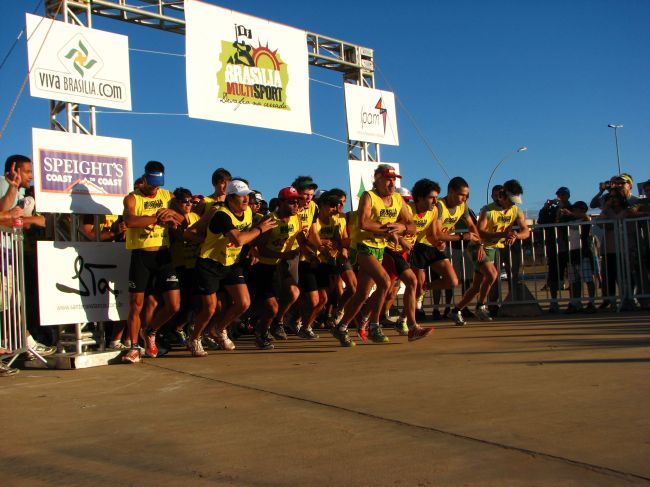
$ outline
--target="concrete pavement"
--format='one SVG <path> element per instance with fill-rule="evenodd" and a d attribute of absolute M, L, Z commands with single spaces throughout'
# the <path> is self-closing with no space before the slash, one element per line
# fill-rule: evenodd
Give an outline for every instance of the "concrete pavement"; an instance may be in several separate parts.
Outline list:
<path fill-rule="evenodd" d="M 189 352 L 177 351 L 158 359 L 144 359 L 142 364 L 110 366 L 78 370 L 24 370 L 16 376 L 0 379 L 4 444 L 0 459 L 1 485 L 271 485 L 578 486 L 650 485 L 650 317 L 649 313 L 545 316 L 541 319 L 475 323 L 462 329 L 440 321 L 431 337 L 411 344 L 388 329 L 389 345 L 366 344 L 343 350 L 326 331 L 318 341 L 308 342 L 292 337 L 267 353 L 255 350 L 250 339 L 241 339 L 236 352 L 213 352 L 203 360 L 189 357 Z"/>

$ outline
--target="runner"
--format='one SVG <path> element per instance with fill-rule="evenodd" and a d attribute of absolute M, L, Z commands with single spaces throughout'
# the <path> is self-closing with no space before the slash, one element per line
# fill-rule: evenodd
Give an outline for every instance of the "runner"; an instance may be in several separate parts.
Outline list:
<path fill-rule="evenodd" d="M 174 227 L 183 223 L 184 217 L 168 207 L 173 197 L 169 191 L 161 187 L 164 183 L 164 165 L 157 161 L 149 161 L 146 165 L 141 187 L 124 198 L 124 221 L 127 227 L 126 234 L 126 248 L 131 250 L 131 260 L 129 272 L 129 308 L 128 323 L 131 341 L 131 348 L 123 357 L 123 361 L 131 363 L 139 362 L 140 356 L 138 341 L 141 325 L 140 315 L 144 305 L 145 292 L 160 291 L 164 303 L 155 312 L 149 311 L 144 313 L 147 317 L 143 327 L 146 353 L 151 357 L 156 357 L 159 351 L 155 340 L 157 330 L 171 318 L 180 308 L 179 282 L 174 270 L 169 249 L 168 225 Z"/>
<path fill-rule="evenodd" d="M 494 264 L 495 256 L 498 249 L 513 245 L 516 240 L 524 240 L 528 238 L 530 233 L 523 214 L 516 205 L 521 203 L 521 197 L 523 190 L 519 182 L 515 180 L 510 180 L 503 183 L 503 188 L 499 193 L 496 201 L 483 207 L 479 215 L 478 228 L 484 243 L 472 242 L 468 248 L 475 270 L 475 275 L 472 284 L 456 307 L 452 310 L 451 315 L 458 326 L 462 326 L 466 324 L 460 311 L 478 294 L 476 311 L 479 318 L 485 321 L 491 321 L 492 319 L 485 304 L 490 289 L 496 280 L 499 274 Z M 515 225 L 519 227 L 518 231 L 512 230 Z M 484 252 L 479 251 L 484 248 Z"/>
<path fill-rule="evenodd" d="M 297 215 L 301 199 L 300 195 L 294 187 L 285 187 L 278 194 L 278 207 L 276 211 L 271 213 L 269 220 L 275 223 L 274 227 L 255 241 L 256 253 L 259 257 L 259 262 L 251 268 L 251 285 L 254 303 L 257 310 L 258 321 L 255 330 L 255 343 L 258 348 L 267 350 L 274 348 L 270 341 L 269 330 L 271 324 L 281 310 L 285 312 L 298 298 L 298 291 L 296 279 L 290 272 L 288 262 L 298 256 L 300 251 L 300 242 L 305 240 L 300 221 Z"/>
<path fill-rule="evenodd" d="M 250 190 L 247 184 L 240 180 L 232 180 L 225 189 L 226 199 L 223 205 L 218 208 L 208 224 L 206 237 L 202 245 L 196 265 L 196 291 L 201 297 L 201 308 L 195 319 L 195 325 L 188 345 L 193 357 L 202 357 L 207 355 L 201 344 L 201 335 L 215 313 L 218 304 L 217 293 L 223 287 L 229 298 L 229 303 L 217 318 L 215 325 L 215 338 L 220 347 L 224 350 L 230 351 L 235 349 L 235 344 L 229 339 L 226 329 L 229 324 L 247 310 L 250 304 L 250 298 L 242 270 L 238 264 L 243 246 L 276 226 L 275 222 L 263 218 L 257 226 L 253 227 L 253 215 L 248 203 Z M 192 227 L 186 233 L 192 234 Z"/>
<path fill-rule="evenodd" d="M 349 338 L 348 325 L 356 316 L 367 299 L 374 284 L 377 288 L 368 301 L 370 327 L 368 337 L 376 343 L 385 343 L 389 341 L 383 332 L 379 323 L 379 318 L 385 296 L 390 286 L 390 278 L 381 265 L 385 248 L 389 239 L 395 239 L 406 232 L 415 233 L 415 228 L 409 212 L 400 195 L 394 191 L 396 178 L 401 178 L 390 165 L 381 164 L 375 169 L 373 189 L 363 193 L 359 202 L 358 217 L 359 232 L 357 236 L 357 261 L 359 268 L 357 291 L 346 305 L 344 315 L 338 327 L 332 329 L 333 335 L 338 338 L 342 346 L 354 346 L 354 342 Z"/>
<path fill-rule="evenodd" d="M 469 184 L 461 177 L 455 177 L 449 180 L 447 194 L 444 198 L 438 199 L 436 204 L 437 212 L 437 217 L 433 224 L 433 239 L 425 239 L 417 245 L 419 249 L 412 259 L 412 263 L 419 269 L 425 269 L 429 267 L 438 277 L 425 285 L 424 280 L 426 276 L 424 272 L 419 274 L 419 281 L 421 288 L 425 291 L 429 289 L 437 290 L 450 289 L 457 287 L 459 283 L 458 278 L 449 258 L 444 252 L 447 242 L 458 241 L 480 241 L 478 231 L 470 215 L 467 203 L 469 196 Z M 467 233 L 454 233 L 455 226 L 463 218 L 468 229 Z"/>

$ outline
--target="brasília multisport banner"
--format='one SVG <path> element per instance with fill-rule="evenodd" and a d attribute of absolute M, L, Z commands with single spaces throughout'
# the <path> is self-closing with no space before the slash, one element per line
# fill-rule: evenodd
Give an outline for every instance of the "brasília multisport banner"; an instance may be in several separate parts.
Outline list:
<path fill-rule="evenodd" d="M 62 101 L 127 110 L 131 110 L 131 100 L 128 41 L 126 36 L 66 23 L 47 18 L 26 14 L 28 59 L 30 71 L 30 96 Z"/>
<path fill-rule="evenodd" d="M 303 133 L 311 133 L 309 98 L 308 55 L 305 31 L 297 29 L 194 0 L 185 0 L 186 42 L 186 68 L 188 111 L 190 117 Z"/>

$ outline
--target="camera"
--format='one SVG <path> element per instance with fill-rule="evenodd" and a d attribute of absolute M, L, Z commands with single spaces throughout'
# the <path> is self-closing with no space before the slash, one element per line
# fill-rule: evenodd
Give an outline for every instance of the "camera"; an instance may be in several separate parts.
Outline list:
<path fill-rule="evenodd" d="M 599 187 L 600 191 L 610 190 L 612 186 L 612 185 L 611 181 L 604 181 L 606 182 L 601 182 L 599 183 Z"/>

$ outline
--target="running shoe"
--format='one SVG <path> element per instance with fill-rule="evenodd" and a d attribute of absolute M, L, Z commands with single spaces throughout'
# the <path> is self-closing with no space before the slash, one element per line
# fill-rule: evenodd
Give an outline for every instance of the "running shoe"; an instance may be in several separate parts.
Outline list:
<path fill-rule="evenodd" d="M 180 345 L 185 346 L 187 345 L 189 338 L 186 332 L 182 329 L 174 331 L 174 335 Z"/>
<path fill-rule="evenodd" d="M 115 350 L 117 351 L 126 350 L 130 348 L 125 345 L 120 341 L 113 341 L 115 342 L 110 342 L 108 347 L 106 347 L 110 350 Z"/>
<path fill-rule="evenodd" d="M 406 320 L 399 320 L 395 325 L 395 329 L 400 336 L 405 336 L 409 335 L 409 329 L 407 325 Z"/>
<path fill-rule="evenodd" d="M 303 319 L 299 318 L 297 319 L 293 319 L 289 320 L 285 326 L 289 331 L 292 334 L 297 335 L 300 330 L 302 326 L 302 320 Z M 285 331 L 285 335 L 286 337 L 286 333 Z"/>
<path fill-rule="evenodd" d="M 434 331 L 434 327 L 422 327 L 417 325 L 408 331 L 408 341 L 414 341 L 426 337 Z"/>
<path fill-rule="evenodd" d="M 364 342 L 368 340 L 368 330 L 367 325 L 360 325 L 357 329 L 357 333 L 359 338 Z"/>
<path fill-rule="evenodd" d="M 130 348 L 122 357 L 122 362 L 127 363 L 136 363 L 140 362 L 141 356 L 140 349 L 136 348 Z"/>
<path fill-rule="evenodd" d="M 303 326 L 299 331 L 297 335 L 299 338 L 306 339 L 311 339 L 311 340 L 320 338 L 319 337 L 319 335 L 315 334 L 312 329 L 313 328 L 309 327 Z"/>
<path fill-rule="evenodd" d="M 234 343 L 228 336 L 227 330 L 223 329 L 222 331 L 217 333 L 215 340 L 218 344 L 220 348 L 226 351 L 232 351 L 236 348 Z"/>
<path fill-rule="evenodd" d="M 204 357 L 208 355 L 208 354 L 203 348 L 201 339 L 191 339 L 188 343 L 188 347 L 193 357 Z"/>
<path fill-rule="evenodd" d="M 476 308 L 476 314 L 482 322 L 483 321 L 492 321 L 492 317 L 491 317 L 486 305 L 481 305 Z"/>
<path fill-rule="evenodd" d="M 158 348 L 156 344 L 156 337 L 155 333 L 153 334 L 147 333 L 144 335 L 145 345 L 145 353 L 147 357 L 153 358 L 157 357 L 158 353 Z"/>
<path fill-rule="evenodd" d="M 330 330 L 332 335 L 339 340 L 342 347 L 353 347 L 357 344 L 349 337 L 348 329 L 341 330 L 340 327 L 335 327 Z"/>
<path fill-rule="evenodd" d="M 462 312 L 459 310 L 454 310 L 450 311 L 449 316 L 454 322 L 456 326 L 465 326 L 466 322 L 463 317 Z"/>
<path fill-rule="evenodd" d="M 205 334 L 201 339 L 202 348 L 210 350 L 218 350 L 221 348 L 219 343 L 218 342 L 214 337 L 208 334 Z"/>
<path fill-rule="evenodd" d="M 288 338 L 283 324 L 281 323 L 275 323 L 271 328 L 271 334 L 275 339 L 280 340 L 287 340 Z"/>
<path fill-rule="evenodd" d="M 262 350 L 270 350 L 274 348 L 274 346 L 268 339 L 265 335 L 263 335 L 255 334 L 255 339 L 254 339 L 256 347 Z"/>
<path fill-rule="evenodd" d="M 383 331 L 381 326 L 371 326 L 368 333 L 368 338 L 370 338 L 373 342 L 378 343 L 385 343 L 389 342 L 389 338 L 384 335 Z"/>
<path fill-rule="evenodd" d="M 19 371 L 18 369 L 10 367 L 7 365 L 2 361 L 0 361 L 0 376 L 3 377 L 14 375 L 18 373 Z"/>

